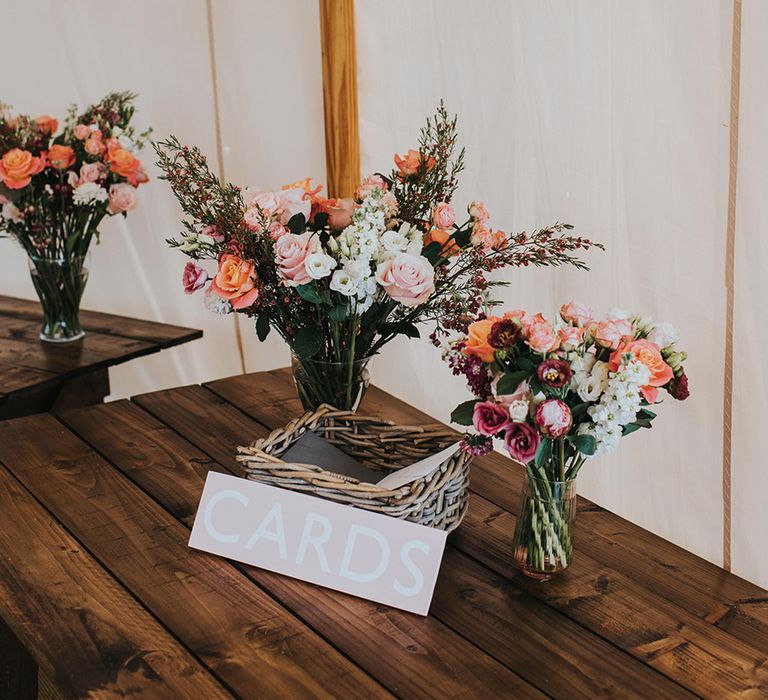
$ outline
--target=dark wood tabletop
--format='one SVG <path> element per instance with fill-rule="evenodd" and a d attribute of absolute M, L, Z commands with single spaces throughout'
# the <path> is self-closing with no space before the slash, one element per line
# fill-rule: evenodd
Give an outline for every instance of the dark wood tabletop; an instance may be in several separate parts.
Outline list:
<path fill-rule="evenodd" d="M 109 392 L 108 368 L 121 363 L 199 338 L 203 331 L 137 319 L 83 310 L 80 316 L 86 335 L 83 339 L 69 343 L 46 343 L 39 339 L 42 312 L 38 302 L 0 295 L 0 420 L 45 411 L 78 407 L 101 402 Z"/>
<path fill-rule="evenodd" d="M 6 667 L 35 670 L 73 695 L 205 698 L 402 697 L 411 698 L 575 697 L 663 698 L 768 697 L 768 593 L 580 498 L 573 565 L 559 578 L 543 584 L 526 579 L 512 565 L 511 541 L 522 481 L 522 469 L 497 453 L 473 462 L 468 516 L 448 541 L 429 616 L 422 617 L 190 549 L 186 543 L 207 472 L 239 473 L 235 446 L 257 439 L 301 411 L 288 372 L 278 370 L 137 396 L 133 399 L 0 423 L 0 609 L 7 639 L 19 639 L 20 646 L 4 645 Z M 373 386 L 360 411 L 413 425 L 432 420 Z M 23 681 L 6 671 L 0 678 L 21 694 Z"/>

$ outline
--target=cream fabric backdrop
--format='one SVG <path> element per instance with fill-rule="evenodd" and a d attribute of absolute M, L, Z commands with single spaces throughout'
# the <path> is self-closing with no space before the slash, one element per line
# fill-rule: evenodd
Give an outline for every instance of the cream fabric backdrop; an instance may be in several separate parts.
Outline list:
<path fill-rule="evenodd" d="M 616 455 L 587 466 L 580 492 L 636 522 L 720 564 L 722 557 L 722 406 L 725 230 L 727 208 L 731 30 L 731 0 L 576 0 L 467 2 L 452 0 L 356 0 L 356 11 L 362 163 L 364 173 L 389 167 L 393 153 L 413 145 L 418 127 L 442 95 L 459 116 L 469 162 L 458 201 L 484 197 L 498 226 L 515 231 L 564 219 L 609 246 L 607 253 L 591 255 L 592 273 L 530 269 L 512 274 L 504 302 L 553 314 L 559 302 L 576 297 L 602 310 L 617 304 L 675 322 L 688 349 L 693 398 L 683 405 L 666 400 L 656 429 L 627 439 Z M 138 120 L 162 136 L 172 132 L 216 158 L 215 120 L 205 0 L 105 1 L 1 0 L 6 56 L 36 56 L 3 73 L 0 98 L 23 111 L 61 113 L 69 102 L 88 103 L 113 88 L 140 92 Z M 309 175 L 325 180 L 318 11 L 316 0 L 212 0 L 225 174 L 233 181 L 271 186 Z M 767 54 L 761 31 L 768 21 L 768 6 L 761 0 L 745 0 L 737 249 L 736 366 L 734 380 L 733 570 L 768 586 L 766 494 L 768 477 L 759 458 L 760 429 L 768 418 L 768 390 L 762 350 L 765 331 L 759 322 L 768 248 L 757 233 L 765 227 L 768 94 L 764 76 Z M 126 221 L 110 220 L 95 254 L 84 306 L 204 328 L 204 340 L 117 368 L 112 374 L 113 398 L 240 372 L 233 319 L 212 316 L 179 289 L 183 257 L 165 248 L 162 239 L 178 230 L 179 212 L 165 184 L 155 181 L 142 189 L 140 208 Z M 373 367 L 378 384 L 444 420 L 466 394 L 427 344 L 409 342 L 389 346 Z M 0 292 L 33 297 L 23 254 L 7 240 L 0 242 Z M 248 371 L 287 364 L 287 351 L 274 339 L 259 347 L 249 323 L 241 322 Z"/>

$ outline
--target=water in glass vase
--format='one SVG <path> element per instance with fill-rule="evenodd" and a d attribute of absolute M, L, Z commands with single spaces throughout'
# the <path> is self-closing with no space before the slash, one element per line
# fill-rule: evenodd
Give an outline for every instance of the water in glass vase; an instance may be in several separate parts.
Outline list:
<path fill-rule="evenodd" d="M 80 323 L 79 310 L 81 300 L 88 277 L 89 254 L 82 256 L 56 258 L 29 256 L 28 261 L 32 281 L 42 306 L 43 318 L 40 339 L 46 342 L 58 343 L 75 341 L 83 337 L 85 333 Z"/>
<path fill-rule="evenodd" d="M 356 411 L 370 382 L 370 373 L 368 367 L 371 357 L 343 362 L 332 362 L 314 358 L 302 359 L 292 352 L 291 359 L 293 377 L 302 406 L 307 410 L 312 410 L 323 404 L 328 404 L 342 410 Z"/>

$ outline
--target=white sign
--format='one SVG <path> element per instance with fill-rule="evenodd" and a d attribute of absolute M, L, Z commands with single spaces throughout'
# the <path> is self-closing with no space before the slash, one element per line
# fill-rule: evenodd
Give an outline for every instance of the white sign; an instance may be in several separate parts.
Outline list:
<path fill-rule="evenodd" d="M 224 474 L 209 471 L 188 546 L 282 574 L 423 615 L 428 612 L 446 540 L 447 532 L 318 498 Z"/>

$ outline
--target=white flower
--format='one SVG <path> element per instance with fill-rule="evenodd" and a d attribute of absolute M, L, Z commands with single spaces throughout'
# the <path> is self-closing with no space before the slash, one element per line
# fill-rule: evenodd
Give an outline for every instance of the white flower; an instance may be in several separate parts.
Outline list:
<path fill-rule="evenodd" d="M 22 223 L 23 219 L 21 215 L 21 212 L 12 202 L 8 201 L 2 206 L 2 216 L 5 220 L 10 221 L 14 223 Z"/>
<path fill-rule="evenodd" d="M 384 249 L 389 252 L 405 252 L 410 242 L 407 236 L 403 235 L 401 226 L 401 230 L 389 230 L 384 232 L 381 237 L 381 243 Z"/>
<path fill-rule="evenodd" d="M 207 309 L 212 312 L 221 315 L 225 315 L 232 312 L 232 308 L 230 302 L 218 296 L 209 285 L 204 295 L 204 304 Z"/>
<path fill-rule="evenodd" d="M 305 259 L 304 264 L 307 274 L 312 278 L 317 280 L 329 276 L 331 272 L 337 265 L 337 261 L 333 258 L 321 250 L 310 254 Z"/>
<path fill-rule="evenodd" d="M 88 206 L 100 202 L 107 201 L 108 197 L 107 190 L 94 182 L 85 182 L 73 190 L 73 201 L 75 205 Z"/>
<path fill-rule="evenodd" d="M 509 412 L 511 419 L 515 422 L 525 422 L 529 414 L 529 401 L 519 399 L 513 401 L 509 406 Z"/>
<path fill-rule="evenodd" d="M 660 323 L 648 334 L 647 339 L 651 342 L 655 343 L 659 348 L 663 348 L 676 342 L 679 340 L 679 333 L 673 325 L 667 322 Z"/>
<path fill-rule="evenodd" d="M 334 271 L 330 284 L 330 289 L 338 292 L 345 296 L 349 297 L 354 296 L 357 292 L 358 282 L 345 268 Z"/>

